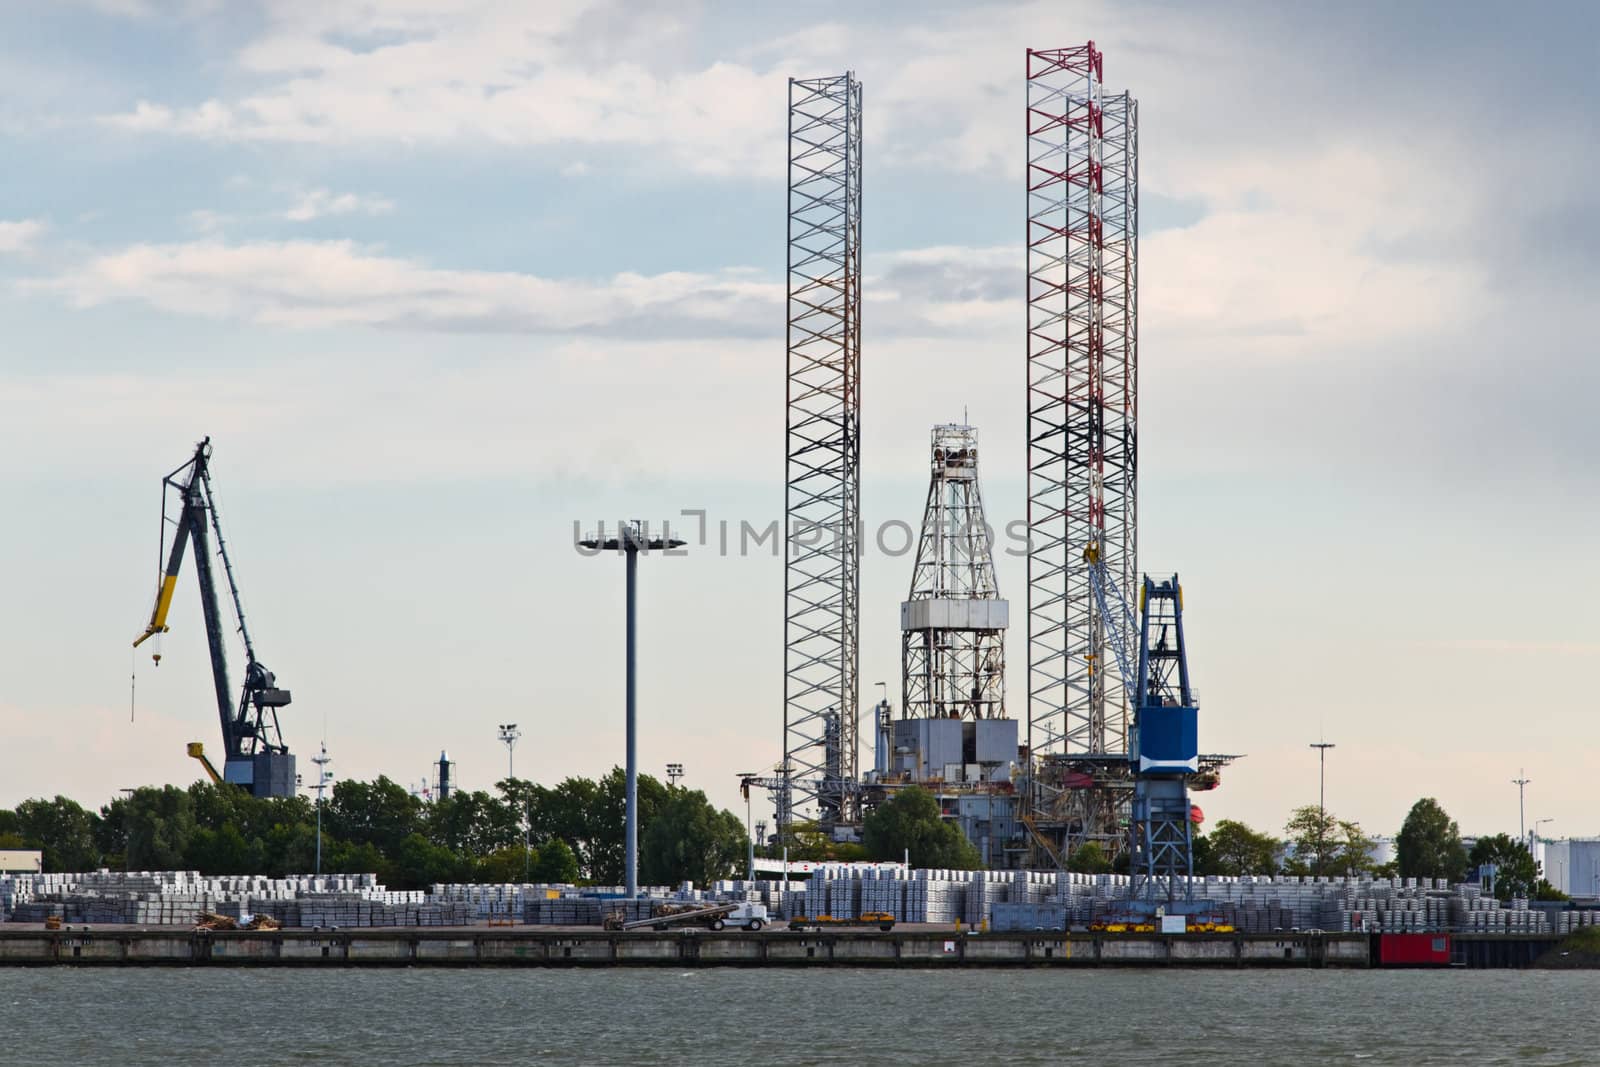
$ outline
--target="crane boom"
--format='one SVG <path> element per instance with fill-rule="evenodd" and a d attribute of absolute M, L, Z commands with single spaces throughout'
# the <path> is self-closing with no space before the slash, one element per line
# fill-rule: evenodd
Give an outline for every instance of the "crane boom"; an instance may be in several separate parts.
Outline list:
<path fill-rule="evenodd" d="M 145 630 L 132 644 L 137 648 L 151 637 L 169 631 L 167 620 L 178 577 L 190 536 L 190 528 L 186 514 L 180 518 L 169 552 L 164 572 L 158 586 L 155 603 L 150 620 Z M 164 540 L 166 521 L 166 491 L 169 487 L 177 488 L 186 503 L 201 459 L 197 449 L 197 456 L 165 478 L 163 482 L 162 535 Z M 189 476 L 180 486 L 174 479 L 189 470 Z M 208 437 L 199 447 L 203 451 L 209 441 Z M 155 658 L 159 664 L 158 653 Z"/>
<path fill-rule="evenodd" d="M 1138 628 L 1131 608 L 1120 590 L 1111 579 L 1099 557 L 1098 545 L 1091 544 L 1084 549 L 1083 558 L 1087 564 L 1092 594 L 1103 623 L 1103 630 L 1113 652 L 1131 706 L 1137 707 L 1139 699 L 1135 662 L 1129 644 L 1132 636 Z"/>

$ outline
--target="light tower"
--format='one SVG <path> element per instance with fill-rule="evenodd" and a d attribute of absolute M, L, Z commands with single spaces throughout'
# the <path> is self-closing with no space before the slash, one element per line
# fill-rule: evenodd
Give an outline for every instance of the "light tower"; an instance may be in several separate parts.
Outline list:
<path fill-rule="evenodd" d="M 521 733 L 516 723 L 498 724 L 498 739 L 506 745 L 508 753 L 508 779 L 514 779 L 514 768 L 513 753 L 516 742 L 520 739 Z"/>
<path fill-rule="evenodd" d="M 836 76 L 789 80 L 788 159 L 784 693 L 783 756 L 776 795 L 778 834 L 789 837 L 797 808 L 811 807 L 826 830 L 856 820 L 859 590 L 860 414 L 861 85 L 850 71 Z"/>
<path fill-rule="evenodd" d="M 637 776 L 636 715 L 636 604 L 637 558 L 640 554 L 682 547 L 686 542 L 669 536 L 651 537 L 643 523 L 636 521 L 621 525 L 616 536 L 606 537 L 603 527 L 594 537 L 580 542 L 580 547 L 592 552 L 612 551 L 624 554 L 626 561 L 625 661 L 626 776 L 625 797 L 625 889 L 628 899 L 637 897 Z"/>
<path fill-rule="evenodd" d="M 1326 821 L 1325 792 L 1325 768 L 1326 752 L 1337 745 L 1320 741 L 1309 746 L 1319 751 L 1319 806 L 1317 874 L 1322 874 L 1325 863 L 1325 843 Z"/>
<path fill-rule="evenodd" d="M 1052 818 L 1068 844 L 1097 839 L 1114 847 L 1130 791 L 1113 783 L 1126 763 L 1101 758 L 1126 751 L 1128 706 L 1120 686 L 1108 683 L 1108 626 L 1096 607 L 1082 550 L 1090 545 L 1116 587 L 1131 590 L 1137 585 L 1137 104 L 1128 93 L 1108 94 L 1103 89 L 1103 56 L 1092 43 L 1072 48 L 1026 51 L 1027 407 L 1027 623 L 1028 745 L 1035 758 L 1029 798 L 1035 816 Z M 1064 774 L 1097 776 L 1094 788 L 1061 789 Z M 1091 757 L 1074 767 L 1070 756 Z"/>
<path fill-rule="evenodd" d="M 947 424 L 932 429 L 930 485 L 908 599 L 901 606 L 903 715 L 914 718 L 1004 719 L 1004 633 L 1009 621 L 1008 602 L 1000 597 L 992 560 L 990 527 L 986 523 L 979 489 L 977 432 L 970 426 Z"/>
<path fill-rule="evenodd" d="M 666 767 L 666 772 L 669 779 L 669 785 L 675 787 L 684 776 L 684 768 L 682 763 L 678 762 L 669 762 Z"/>
<path fill-rule="evenodd" d="M 327 770 L 327 766 L 331 761 L 324 740 L 321 744 L 319 754 L 311 759 L 318 768 L 316 784 L 312 787 L 316 790 L 317 828 L 317 839 L 315 865 L 315 873 L 320 876 L 322 853 L 322 814 L 324 790 L 332 779 L 332 772 Z"/>
<path fill-rule="evenodd" d="M 1526 845 L 1528 840 L 1526 833 L 1525 812 L 1525 786 L 1531 783 L 1531 779 L 1526 778 L 1525 770 L 1519 769 L 1519 777 L 1511 782 L 1519 787 L 1519 839 Z"/>

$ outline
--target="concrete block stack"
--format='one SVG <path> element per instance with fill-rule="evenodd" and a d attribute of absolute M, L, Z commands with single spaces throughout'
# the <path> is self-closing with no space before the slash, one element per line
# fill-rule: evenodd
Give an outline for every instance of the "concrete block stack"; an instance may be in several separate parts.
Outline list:
<path fill-rule="evenodd" d="M 1554 932 L 1564 935 L 1587 926 L 1600 925 L 1600 910 L 1583 909 L 1567 911 L 1557 913 L 1557 921 Z"/>
<path fill-rule="evenodd" d="M 534 899 L 525 902 L 523 921 L 531 925 L 595 925 L 604 920 L 600 901 L 593 898 L 574 897 Z M 620 907 L 624 902 L 616 902 Z"/>
<path fill-rule="evenodd" d="M 963 908 L 962 921 L 975 927 L 992 922 L 994 906 L 1009 899 L 1012 882 L 1009 872 L 973 871 L 967 886 Z"/>
<path fill-rule="evenodd" d="M 779 880 L 726 880 L 713 883 L 708 896 L 717 900 L 740 901 L 764 905 L 774 917 L 788 917 L 789 894 L 793 892 L 803 892 L 804 883 Z"/>
<path fill-rule="evenodd" d="M 1069 925 L 1068 905 L 1056 902 L 995 902 L 990 928 L 997 932 L 1008 932 L 1042 930 L 1067 930 Z"/>
<path fill-rule="evenodd" d="M 529 883 L 471 884 L 446 883 L 432 885 L 426 895 L 414 893 L 415 899 L 384 900 L 392 904 L 413 904 L 430 903 L 466 906 L 475 920 L 498 919 L 523 916 L 526 900 L 546 895 L 547 886 Z M 403 894 L 385 894 L 385 898 L 403 896 Z"/>
<path fill-rule="evenodd" d="M 904 918 L 905 908 L 906 883 L 898 869 L 883 869 L 872 871 L 864 871 L 858 884 L 859 914 L 872 913 L 890 914 L 898 920 Z"/>
<path fill-rule="evenodd" d="M 965 879 L 970 878 L 970 872 L 955 872 L 941 869 L 915 870 L 907 885 L 905 921 L 920 923 L 953 924 L 963 919 L 967 884 Z"/>
<path fill-rule="evenodd" d="M 845 872 L 829 879 L 829 914 L 838 917 L 853 917 L 861 914 L 860 896 L 861 882 L 855 872 Z"/>

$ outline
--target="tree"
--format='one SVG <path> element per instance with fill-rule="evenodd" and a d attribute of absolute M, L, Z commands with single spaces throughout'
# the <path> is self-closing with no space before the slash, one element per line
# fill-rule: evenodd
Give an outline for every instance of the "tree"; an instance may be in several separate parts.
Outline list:
<path fill-rule="evenodd" d="M 1342 820 L 1314 805 L 1307 805 L 1292 812 L 1285 828 L 1287 839 L 1293 847 L 1293 857 L 1283 865 L 1287 874 L 1334 875 L 1369 873 L 1373 868 L 1371 857 L 1373 841 L 1356 822 Z"/>
<path fill-rule="evenodd" d="M 464 873 L 462 860 L 454 852 L 431 842 L 420 833 L 414 833 L 402 840 L 384 873 L 386 882 L 403 889 L 425 889 L 434 884 L 460 881 Z"/>
<path fill-rule="evenodd" d="M 1067 860 L 1067 870 L 1076 873 L 1105 873 L 1111 871 L 1112 865 L 1099 844 L 1092 841 L 1083 844 L 1072 851 Z"/>
<path fill-rule="evenodd" d="M 472 880 L 484 883 L 520 883 L 530 879 L 530 874 L 539 851 L 530 848 L 526 849 L 520 844 L 504 847 L 477 858 Z"/>
<path fill-rule="evenodd" d="M 1204 873 L 1232 876 L 1276 874 L 1278 867 L 1278 855 L 1283 843 L 1269 834 L 1259 833 L 1240 821 L 1221 819 L 1207 836 L 1209 861 L 1202 869 L 1199 856 L 1200 848 L 1196 848 L 1196 865 Z"/>
<path fill-rule="evenodd" d="M 626 778 L 622 768 L 614 768 L 599 781 L 573 776 L 550 788 L 501 782 L 502 794 L 516 798 L 529 812 L 529 824 L 533 843 L 543 849 L 549 841 L 563 840 L 577 859 L 581 877 L 596 884 L 616 885 L 623 881 Z M 638 823 L 641 842 L 651 822 L 667 801 L 667 787 L 652 776 L 642 773 L 638 779 Z"/>
<path fill-rule="evenodd" d="M 1413 805 L 1403 824 L 1396 841 L 1398 873 L 1402 877 L 1416 877 L 1460 879 L 1466 868 L 1466 853 L 1461 844 L 1459 828 L 1434 798 L 1421 798 Z"/>
<path fill-rule="evenodd" d="M 422 802 L 385 775 L 370 783 L 350 780 L 336 782 L 324 809 L 324 827 L 329 834 L 356 844 L 372 843 L 386 855 L 393 856 L 408 837 L 422 832 Z"/>
<path fill-rule="evenodd" d="M 798 820 L 792 824 L 787 845 L 787 853 L 790 861 L 824 861 L 857 862 L 866 860 L 869 856 L 864 846 L 856 843 L 835 841 L 813 820 Z M 783 858 L 784 845 L 766 850 L 771 858 Z"/>
<path fill-rule="evenodd" d="M 587 813 L 588 878 L 600 885 L 620 885 L 624 877 L 624 856 L 626 777 L 622 768 L 615 768 L 596 783 L 596 805 Z M 667 787 L 651 775 L 639 774 L 637 784 L 638 832 L 642 841 L 651 823 L 667 801 Z"/>
<path fill-rule="evenodd" d="M 1334 855 L 1334 866 L 1331 874 L 1372 874 L 1376 868 L 1372 858 L 1376 843 L 1374 839 L 1363 831 L 1359 824 L 1353 821 L 1339 820 L 1337 826 L 1339 846 Z"/>
<path fill-rule="evenodd" d="M 578 860 L 571 848 L 561 838 L 555 838 L 541 845 L 536 854 L 533 866 L 533 881 L 554 884 L 565 884 L 576 883 L 579 878 Z"/>
<path fill-rule="evenodd" d="M 942 819 L 937 798 L 930 792 L 919 787 L 902 788 L 867 816 L 863 824 L 863 837 L 868 857 L 878 860 L 899 860 L 909 851 L 912 863 L 921 867 L 963 869 L 975 869 L 981 867 L 981 857 L 956 824 Z"/>
<path fill-rule="evenodd" d="M 1495 895 L 1503 902 L 1515 897 L 1532 897 L 1536 891 L 1539 878 L 1538 868 L 1526 844 L 1514 840 L 1505 833 L 1477 839 L 1468 856 L 1468 865 L 1475 868 L 1488 864 L 1495 864 Z"/>
<path fill-rule="evenodd" d="M 1541 877 L 1538 881 L 1533 899 L 1540 901 L 1569 901 L 1571 897 L 1557 889 L 1549 882 Z"/>
<path fill-rule="evenodd" d="M 229 820 L 224 822 L 220 828 L 214 830 L 208 826 L 198 826 L 190 836 L 185 855 L 185 865 L 206 874 L 250 874 L 260 871 L 259 851 L 247 841 L 233 822 Z"/>
<path fill-rule="evenodd" d="M 23 801 L 16 809 L 18 831 L 30 848 L 42 850 L 43 869 L 48 872 L 83 872 L 98 869 L 101 855 L 95 840 L 96 819 L 92 814 L 70 799 L 59 795 L 52 800 L 32 799 Z"/>
<path fill-rule="evenodd" d="M 748 838 L 741 820 L 729 810 L 718 811 L 701 791 L 669 786 L 665 803 L 654 814 L 641 839 L 639 856 L 641 880 L 648 884 L 670 885 L 686 881 L 702 886 L 726 877 L 743 868 L 747 852 Z"/>
<path fill-rule="evenodd" d="M 425 813 L 430 841 L 456 852 L 485 856 L 503 848 L 516 847 L 520 853 L 523 833 L 516 809 L 510 808 L 485 792 L 457 791 L 432 803 Z"/>
<path fill-rule="evenodd" d="M 144 787 L 136 790 L 127 798 L 123 815 L 123 823 L 126 836 L 126 864 L 132 870 L 167 870 L 181 868 L 195 828 L 193 797 L 184 789 L 169 785 L 162 788 Z"/>

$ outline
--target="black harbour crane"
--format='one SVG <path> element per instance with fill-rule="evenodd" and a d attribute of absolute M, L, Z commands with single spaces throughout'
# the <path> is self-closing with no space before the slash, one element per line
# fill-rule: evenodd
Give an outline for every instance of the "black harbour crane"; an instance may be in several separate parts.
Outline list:
<path fill-rule="evenodd" d="M 257 797 L 286 797 L 296 795 L 295 759 L 282 739 L 277 710 L 291 703 L 291 692 L 277 687 L 275 676 L 256 657 L 214 502 L 209 473 L 210 445 L 209 436 L 198 444 L 192 458 L 163 479 L 162 540 L 164 548 L 168 524 L 175 526 L 149 624 L 134 642 L 135 648 L 154 636 L 168 631 L 167 619 L 187 545 L 192 541 L 224 747 L 223 780 L 244 787 Z M 245 649 L 246 661 L 243 687 L 236 700 L 228 677 L 224 626 L 218 600 L 210 539 L 213 533 Z M 169 517 L 169 492 L 177 495 L 178 516 Z M 198 746 L 190 745 L 191 755 L 197 755 Z M 159 665 L 159 651 L 153 657 Z"/>

